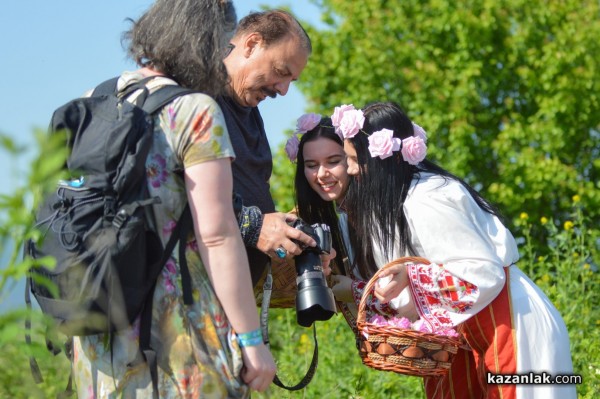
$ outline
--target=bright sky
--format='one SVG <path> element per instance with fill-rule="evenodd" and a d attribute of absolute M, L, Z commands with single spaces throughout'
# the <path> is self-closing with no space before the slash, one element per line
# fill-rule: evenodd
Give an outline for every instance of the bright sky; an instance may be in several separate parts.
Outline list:
<path fill-rule="evenodd" d="M 153 2 L 149 0 L 109 0 L 95 1 L 69 0 L 21 0 L 5 2 L 0 13 L 0 132 L 15 138 L 19 144 L 31 144 L 33 127 L 46 128 L 54 109 L 104 80 L 117 75 L 124 70 L 134 69 L 135 65 L 126 58 L 120 42 L 121 33 L 130 26 L 124 20 L 129 17 L 135 19 Z M 260 106 L 269 140 L 273 149 L 284 140 L 283 132 L 294 127 L 296 118 L 304 112 L 306 104 L 300 92 L 292 85 L 286 97 L 265 100 Z M 234 0 L 239 19 L 252 11 L 260 10 L 262 5 L 272 8 L 288 5 L 299 19 L 317 23 L 319 14 L 317 8 L 307 0 Z M 18 177 L 28 170 L 27 157 L 22 157 L 15 162 L 0 151 L 0 193 L 8 193 L 18 182 Z"/>
<path fill-rule="evenodd" d="M 33 127 L 46 129 L 54 109 L 106 79 L 115 76 L 125 70 L 135 69 L 135 65 L 126 58 L 120 42 L 121 35 L 129 26 L 125 21 L 126 17 L 136 19 L 151 4 L 153 0 L 111 0 L 93 1 L 71 0 L 18 0 L 4 2 L 0 14 L 0 132 L 12 136 L 19 144 L 29 146 L 33 143 Z M 284 141 L 283 131 L 294 128 L 296 119 L 304 112 L 306 104 L 300 92 L 293 85 L 286 96 L 265 100 L 260 106 L 269 140 L 273 149 Z M 234 0 L 239 19 L 252 11 L 260 10 L 262 5 L 272 8 L 293 4 L 290 8 L 299 19 L 317 23 L 319 19 L 318 9 L 307 0 Z M 14 160 L 0 150 L 0 194 L 10 193 L 20 182 L 29 169 L 27 155 Z M 9 292 L 0 293 L 0 311 L 15 304 L 22 304 L 23 288 L 20 284 Z M 0 248 L 0 268 L 6 267 L 7 255 Z"/>

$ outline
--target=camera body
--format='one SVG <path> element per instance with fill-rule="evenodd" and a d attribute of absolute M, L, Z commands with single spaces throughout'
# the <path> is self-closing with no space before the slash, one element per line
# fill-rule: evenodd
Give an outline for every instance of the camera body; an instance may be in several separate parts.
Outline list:
<path fill-rule="evenodd" d="M 325 224 L 317 224 L 309 225 L 299 218 L 290 225 L 312 237 L 317 243 L 316 247 L 310 247 L 297 242 L 304 251 L 295 257 L 295 267 L 297 275 L 296 281 L 297 285 L 296 306 L 297 321 L 301 326 L 309 327 L 317 320 L 329 320 L 336 312 L 335 300 L 332 291 L 328 286 L 323 271 L 320 254 L 330 254 L 332 241 L 330 227 Z"/>

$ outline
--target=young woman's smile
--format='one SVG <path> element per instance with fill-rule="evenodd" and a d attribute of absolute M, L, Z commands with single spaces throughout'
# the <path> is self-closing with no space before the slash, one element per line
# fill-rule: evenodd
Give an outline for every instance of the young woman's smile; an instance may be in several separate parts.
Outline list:
<path fill-rule="evenodd" d="M 343 198 L 349 177 L 346 171 L 347 167 L 343 150 L 338 143 L 326 138 L 319 138 L 305 144 L 303 149 L 304 161 L 304 172 L 307 180 L 311 188 L 325 201 L 339 201 Z"/>

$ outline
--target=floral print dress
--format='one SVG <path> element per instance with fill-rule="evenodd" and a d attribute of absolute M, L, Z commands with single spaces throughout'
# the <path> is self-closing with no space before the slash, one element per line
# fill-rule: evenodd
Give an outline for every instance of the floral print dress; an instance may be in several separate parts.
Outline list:
<path fill-rule="evenodd" d="M 235 336 L 211 284 L 199 254 L 196 240 L 191 232 L 186 249 L 186 257 L 192 279 L 194 303 L 190 305 L 183 304 L 177 248 L 159 276 L 154 294 L 151 340 L 152 348 L 157 352 L 159 393 L 159 398 L 243 398 L 249 395 L 248 387 L 241 380 L 242 357 Z M 162 203 L 154 207 L 154 221 L 164 246 L 188 200 L 181 171 L 185 168 L 199 163 L 221 158 L 234 158 L 222 111 L 213 99 L 203 94 L 192 94 L 177 98 L 156 115 L 153 146 L 147 159 L 146 168 L 150 193 L 161 197 Z M 112 344 L 108 334 L 73 338 L 73 376 L 79 398 L 150 398 L 154 392 L 147 363 L 132 364 L 138 353 L 139 319 L 130 329 L 114 334 Z M 144 78 L 140 73 L 124 72 L 119 82 L 119 87 Z M 147 83 L 150 89 L 175 82 L 164 77 L 158 77 Z"/>

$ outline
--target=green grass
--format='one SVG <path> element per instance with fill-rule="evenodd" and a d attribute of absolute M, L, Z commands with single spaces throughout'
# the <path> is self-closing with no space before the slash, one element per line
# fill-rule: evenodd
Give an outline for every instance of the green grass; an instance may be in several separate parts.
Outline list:
<path fill-rule="evenodd" d="M 290 392 L 273 385 L 268 393 L 252 395 L 258 398 L 326 398 L 382 398 L 424 398 L 422 379 L 388 372 L 377 371 L 364 366 L 361 361 L 355 343 L 354 336 L 342 315 L 338 314 L 328 321 L 316 321 L 319 354 L 317 371 L 313 379 L 306 388 L 298 391 Z M 314 347 L 312 328 L 305 328 L 297 325 L 294 309 L 275 309 L 270 311 L 269 331 L 272 351 L 278 366 L 278 375 L 283 384 L 290 386 L 296 385 L 304 376 L 312 359 Z"/>
<path fill-rule="evenodd" d="M 577 387 L 579 398 L 590 399 L 600 398 L 600 280 L 597 265 L 598 252 L 595 247 L 599 231 L 586 229 L 575 217 L 572 225 L 562 229 L 547 221 L 542 228 L 552 229 L 550 250 L 543 254 L 526 245 L 520 265 L 547 294 L 562 314 L 569 331 L 575 373 L 583 375 L 583 383 Z M 338 314 L 328 321 L 316 323 L 319 348 L 318 366 L 314 378 L 306 388 L 291 393 L 274 385 L 264 394 L 252 394 L 253 398 L 278 398 L 284 399 L 332 397 L 336 399 L 425 398 L 421 378 L 373 370 L 362 364 L 355 345 L 354 337 L 342 315 Z M 33 382 L 29 368 L 28 348 L 24 345 L 23 311 L 0 314 L 0 398 L 50 398 L 63 391 L 69 377 L 69 364 L 63 353 L 55 357 L 45 350 L 42 331 L 35 332 L 33 349 L 45 379 L 43 384 L 37 385 Z M 306 373 L 312 358 L 314 346 L 311 329 L 297 325 L 294 309 L 270 309 L 269 326 L 272 351 L 278 366 L 278 376 L 285 385 L 292 386 L 298 383 Z M 526 225 L 524 234 L 540 226 Z M 42 319 L 33 324 L 43 327 Z"/>
<path fill-rule="evenodd" d="M 524 212 L 515 222 L 517 239 L 521 242 L 519 267 L 532 278 L 549 297 L 563 316 L 570 335 L 574 372 L 583 376 L 583 383 L 577 387 L 580 399 L 600 398 L 600 228 L 587 221 L 578 196 L 574 196 L 572 219 L 559 221 L 544 217 L 538 221 L 530 221 Z M 267 393 L 253 394 L 253 398 L 369 398 L 424 398 L 423 387 L 420 378 L 369 369 L 361 363 L 352 333 L 340 314 L 325 322 L 317 322 L 317 335 L 319 343 L 319 364 L 314 378 L 306 388 L 295 392 L 289 392 L 272 385 Z M 24 310 L 15 310 L 0 315 L 0 398 L 52 398 L 65 389 L 69 375 L 69 363 L 63 353 L 53 357 L 45 348 L 43 329 L 45 325 L 39 314 L 35 315 L 34 346 L 30 348 L 24 344 Z M 28 177 L 29 187 L 39 188 L 32 193 L 30 189 L 20 188 L 11 195 L 0 196 L 0 248 L 9 260 L 7 266 L 0 267 L 0 300 L 12 284 L 23 277 L 31 264 L 19 260 L 24 238 L 35 235 L 31 210 L 32 197 L 39 195 L 45 185 L 52 185 L 62 164 L 56 157 L 41 157 L 32 166 L 32 174 Z M 288 386 L 297 384 L 307 371 L 313 352 L 312 330 L 297 325 L 294 310 L 271 309 L 269 323 L 272 351 L 277 362 L 279 379 Z M 39 385 L 34 384 L 29 368 L 30 350 L 39 361 L 45 381 Z M 546 245 L 532 244 L 541 236 L 547 237 Z M 40 151 L 40 154 L 56 154 L 56 148 Z M 9 241 L 17 244 L 7 246 Z"/>

